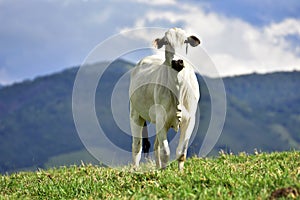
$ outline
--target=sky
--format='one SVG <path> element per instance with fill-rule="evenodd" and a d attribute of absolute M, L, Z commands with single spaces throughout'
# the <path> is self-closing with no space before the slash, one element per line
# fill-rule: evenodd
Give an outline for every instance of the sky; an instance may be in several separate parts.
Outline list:
<path fill-rule="evenodd" d="M 180 27 L 189 32 L 196 33 L 200 38 L 202 42 L 201 46 L 207 53 L 213 61 L 221 76 L 229 76 L 252 73 L 264 73 L 276 71 L 285 71 L 300 70 L 300 0 L 198 0 L 177 1 L 173 0 L 110 0 L 0 0 L 0 84 L 6 85 L 61 71 L 67 68 L 80 65 L 95 46 L 108 38 L 125 30 L 146 27 L 160 27 L 165 28 Z M 156 38 L 142 38 L 151 41 Z"/>

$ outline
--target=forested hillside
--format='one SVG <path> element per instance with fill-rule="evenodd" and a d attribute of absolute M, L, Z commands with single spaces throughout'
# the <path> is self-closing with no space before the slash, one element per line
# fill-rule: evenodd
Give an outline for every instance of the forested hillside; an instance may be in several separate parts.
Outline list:
<path fill-rule="evenodd" d="M 33 169 L 51 166 L 77 163 L 81 160 L 88 161 L 95 161 L 85 150 L 79 138 L 74 125 L 72 113 L 72 91 L 74 81 L 78 68 L 74 67 L 56 74 L 40 77 L 0 89 L 0 173 L 8 172 L 21 169 Z M 227 94 L 227 114 L 224 128 L 221 136 L 211 155 L 221 150 L 236 152 L 245 151 L 251 153 L 256 149 L 263 151 L 280 151 L 294 149 L 300 149 L 300 93 L 298 89 L 300 82 L 300 72 L 281 72 L 264 75 L 255 74 L 224 78 L 224 82 Z M 130 150 L 131 142 L 130 137 L 122 132 L 113 120 L 110 108 L 112 89 L 121 76 L 131 68 L 132 64 L 123 60 L 119 60 L 112 63 L 102 78 L 96 94 L 96 108 L 99 121 L 110 134 L 111 141 L 126 150 Z M 205 83 L 202 78 L 198 76 L 201 88 L 201 99 L 200 103 L 201 117 L 198 133 L 189 150 L 189 156 L 199 152 L 210 118 L 210 100 Z M 92 67 L 100 67 L 108 63 L 98 63 Z"/>

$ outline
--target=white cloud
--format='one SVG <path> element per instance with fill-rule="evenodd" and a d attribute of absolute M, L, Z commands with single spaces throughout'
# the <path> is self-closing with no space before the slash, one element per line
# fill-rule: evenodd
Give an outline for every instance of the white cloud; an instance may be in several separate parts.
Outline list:
<path fill-rule="evenodd" d="M 176 1 L 174 0 L 150 0 L 152 1 L 146 0 L 133 0 L 133 2 L 141 3 L 151 5 L 157 6 L 166 5 L 172 5 L 176 4 Z"/>
<path fill-rule="evenodd" d="M 0 29 L 0 53 L 2 57 L 0 64 L 15 80 L 32 78 L 38 75 L 49 74 L 69 66 L 80 64 L 92 49 L 99 43 L 119 32 L 133 28 L 150 27 L 161 27 L 168 28 L 176 26 L 182 27 L 189 32 L 197 33 L 202 41 L 202 46 L 211 57 L 222 75 L 249 73 L 254 71 L 261 72 L 276 70 L 284 70 L 299 69 L 300 44 L 299 20 L 288 18 L 279 22 L 269 24 L 264 27 L 256 27 L 238 18 L 230 18 L 213 11 L 213 7 L 208 9 L 210 3 L 180 2 L 173 0 L 159 1 L 134 0 L 126 1 L 116 0 L 112 1 L 94 0 L 83 0 L 73 1 L 69 0 L 23 1 L 14 2 L 0 0 L 0 21 L 2 25 Z M 131 35 L 139 38 L 141 42 L 149 44 L 156 38 L 163 36 L 142 30 L 139 35 Z M 198 57 L 190 47 L 190 57 L 197 60 Z M 291 6 L 296 10 L 297 6 Z M 108 48 L 107 52 L 112 51 Z"/>
<path fill-rule="evenodd" d="M 184 29 L 190 32 L 198 33 L 202 42 L 202 46 L 209 54 L 216 66 L 221 76 L 235 75 L 255 72 L 262 73 L 276 71 L 290 71 L 295 69 L 300 70 L 299 45 L 293 44 L 286 39 L 286 36 L 293 35 L 300 37 L 300 20 L 292 19 L 286 19 L 280 22 L 267 25 L 263 27 L 257 27 L 237 18 L 231 18 L 213 13 L 204 12 L 201 8 L 186 4 L 176 4 L 173 9 L 166 12 L 162 10 L 149 10 L 136 21 L 136 25 L 148 26 L 154 22 L 167 21 L 169 25 L 181 23 Z M 196 59 L 200 56 L 191 53 L 191 60 Z M 148 40 L 152 40 L 156 38 L 148 38 Z"/>
<path fill-rule="evenodd" d="M 265 31 L 269 34 L 273 36 L 283 36 L 291 34 L 299 34 L 300 36 L 300 31 L 299 20 L 293 19 L 285 19 L 285 20 L 279 23 L 272 24 L 268 27 L 267 27 Z"/>

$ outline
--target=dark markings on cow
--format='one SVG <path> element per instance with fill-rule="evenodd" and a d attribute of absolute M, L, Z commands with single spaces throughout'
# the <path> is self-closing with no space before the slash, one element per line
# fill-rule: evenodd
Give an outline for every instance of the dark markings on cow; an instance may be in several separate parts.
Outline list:
<path fill-rule="evenodd" d="M 184 67 L 184 65 L 183 60 L 179 59 L 180 60 L 172 60 L 172 68 L 178 72 L 180 72 Z"/>

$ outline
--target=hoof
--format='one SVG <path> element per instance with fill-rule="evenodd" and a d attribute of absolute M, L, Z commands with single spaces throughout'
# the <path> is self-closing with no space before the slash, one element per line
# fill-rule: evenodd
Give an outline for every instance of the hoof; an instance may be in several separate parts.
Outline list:
<path fill-rule="evenodd" d="M 178 169 L 179 171 L 183 171 L 184 167 L 184 161 L 179 161 L 178 164 Z"/>

